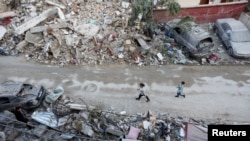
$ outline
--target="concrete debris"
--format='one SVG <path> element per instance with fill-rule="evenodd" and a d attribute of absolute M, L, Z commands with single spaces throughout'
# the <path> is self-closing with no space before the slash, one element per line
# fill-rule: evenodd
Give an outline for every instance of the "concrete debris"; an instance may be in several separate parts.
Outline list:
<path fill-rule="evenodd" d="M 37 33 L 37 34 L 32 33 L 28 31 L 29 32 L 26 32 L 25 36 L 25 40 L 29 43 L 35 44 L 37 47 L 40 43 L 41 45 L 43 41 L 43 37 L 42 34 Z"/>
<path fill-rule="evenodd" d="M 211 59 L 191 58 L 188 52 L 181 46 L 175 43 L 175 41 L 167 32 L 166 23 L 157 23 L 150 32 L 145 30 L 145 23 L 141 22 L 142 15 L 139 14 L 138 19 L 130 24 L 130 19 L 132 11 L 132 5 L 131 1 L 120 0 L 114 1 L 93 0 L 77 1 L 59 0 L 61 1 L 49 0 L 41 1 L 35 0 L 15 1 L 8 0 L 0 5 L 1 9 L 0 18 L 0 47 L 9 53 L 5 55 L 19 55 L 23 54 L 27 60 L 34 60 L 40 63 L 62 66 L 69 65 L 93 65 L 116 64 L 124 63 L 130 65 L 146 66 L 151 65 L 160 65 L 175 64 L 208 65 L 208 64 L 217 65 L 230 62 L 233 63 L 249 63 L 248 59 L 244 62 L 235 61 L 231 58 L 224 56 L 225 51 L 221 52 L 220 50 L 224 50 L 223 46 L 217 45 L 215 52 L 218 55 L 217 60 Z M 205 28 L 209 30 L 209 24 L 204 24 Z M 154 4 L 161 3 L 154 0 Z"/>
<path fill-rule="evenodd" d="M 53 100 L 53 104 L 47 104 L 44 99 L 43 105 L 32 111 L 26 111 L 26 114 L 29 119 L 31 118 L 29 125 L 34 129 L 28 130 L 25 124 L 16 120 L 14 114 L 7 110 L 0 113 L 0 134 L 0 138 L 8 140 L 38 140 L 36 141 L 53 139 L 64 140 L 94 140 L 115 141 L 119 140 L 126 141 L 135 141 L 164 140 L 168 141 L 173 140 L 185 140 L 185 139 L 197 141 L 201 139 L 205 140 L 208 124 L 230 124 L 230 122 L 215 119 L 211 120 L 199 120 L 191 118 L 181 117 L 172 117 L 166 113 L 161 113 L 157 114 L 150 111 L 143 113 L 139 113 L 135 115 L 129 115 L 124 111 L 118 112 L 113 108 L 107 111 L 103 111 L 101 107 L 90 105 L 76 103 L 68 97 L 62 94 L 60 97 Z M 63 88 L 59 86 L 51 91 L 56 93 L 62 93 Z"/>
<path fill-rule="evenodd" d="M 41 26 L 37 26 L 30 29 L 31 34 L 32 33 L 43 32 L 49 28 L 53 29 L 66 28 L 68 26 L 66 22 L 60 22 L 62 23 L 52 24 Z"/>
<path fill-rule="evenodd" d="M 5 141 L 6 140 L 5 133 L 4 132 L 0 132 L 0 139 L 1 141 Z"/>
<path fill-rule="evenodd" d="M 32 19 L 28 21 L 27 21 L 15 29 L 15 33 L 18 34 L 22 34 L 26 31 L 35 26 L 49 17 L 52 16 L 58 12 L 57 8 L 53 8 L 49 9 L 45 11 L 38 16 L 37 16 Z"/>
<path fill-rule="evenodd" d="M 58 87 L 54 89 L 54 90 L 49 92 L 47 96 L 45 97 L 45 101 L 48 103 L 54 103 L 64 92 L 64 88 L 60 86 L 58 86 Z"/>
<path fill-rule="evenodd" d="M 42 136 L 47 130 L 47 126 L 42 124 L 41 124 L 37 126 L 33 129 L 33 133 L 37 136 L 39 137 Z"/>
<path fill-rule="evenodd" d="M 6 28 L 0 25 L 0 40 L 1 40 L 7 31 Z"/>
<path fill-rule="evenodd" d="M 52 1 L 46 0 L 45 1 L 45 3 L 55 6 L 56 6 L 62 9 L 66 9 L 66 7 L 64 5 L 58 4 Z"/>
<path fill-rule="evenodd" d="M 74 104 L 70 103 L 66 105 L 68 106 L 72 109 L 77 110 L 83 110 L 87 109 L 87 106 L 86 105 Z"/>
<path fill-rule="evenodd" d="M 0 19 L 6 18 L 9 17 L 14 17 L 16 15 L 15 11 L 7 11 L 9 12 L 0 13 Z"/>
<path fill-rule="evenodd" d="M 90 38 L 91 38 L 97 34 L 99 30 L 99 27 L 93 24 L 82 24 L 84 25 L 80 25 L 76 27 L 75 28 L 74 30 L 79 33 L 83 35 L 85 36 L 83 37 Z"/>
<path fill-rule="evenodd" d="M 112 126 L 114 125 L 110 125 L 108 128 L 107 126 L 106 133 L 109 133 L 118 137 L 120 137 L 124 135 L 124 133 L 118 129 L 119 128 Z"/>
<path fill-rule="evenodd" d="M 82 128 L 81 132 L 85 135 L 90 136 L 88 137 L 93 137 L 94 133 L 94 132 L 91 127 L 85 124 L 82 124 Z"/>
<path fill-rule="evenodd" d="M 141 38 L 137 38 L 137 40 L 142 48 L 145 50 L 146 50 L 150 49 L 150 45 L 149 47 L 146 42 Z"/>

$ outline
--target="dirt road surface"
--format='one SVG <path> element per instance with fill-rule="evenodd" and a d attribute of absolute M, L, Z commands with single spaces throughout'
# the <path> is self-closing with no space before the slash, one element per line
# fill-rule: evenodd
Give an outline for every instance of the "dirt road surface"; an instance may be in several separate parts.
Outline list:
<path fill-rule="evenodd" d="M 47 65 L 43 65 L 32 62 L 28 62 L 22 57 L 12 57 L 0 56 L 0 80 L 3 82 L 7 80 L 22 81 L 29 83 L 43 85 L 48 89 L 52 89 L 58 86 L 63 86 L 65 90 L 64 94 L 71 97 L 75 103 L 82 104 L 81 98 L 90 105 L 96 105 L 101 106 L 105 109 L 113 109 L 117 111 L 126 111 L 128 114 L 143 113 L 149 110 L 156 113 L 164 112 L 169 113 L 173 116 L 184 116 L 196 118 L 215 119 L 220 119 L 241 122 L 250 122 L 250 66 L 192 66 L 180 65 L 152 66 L 143 67 L 119 65 L 105 66 L 72 66 L 62 67 Z M 144 98 L 139 101 L 134 100 L 138 95 L 137 87 L 140 82 L 146 83 L 146 91 L 151 100 L 148 104 Z M 176 86 L 182 80 L 187 81 L 184 90 L 186 98 L 179 97 L 179 98 L 174 97 L 177 89 Z"/>

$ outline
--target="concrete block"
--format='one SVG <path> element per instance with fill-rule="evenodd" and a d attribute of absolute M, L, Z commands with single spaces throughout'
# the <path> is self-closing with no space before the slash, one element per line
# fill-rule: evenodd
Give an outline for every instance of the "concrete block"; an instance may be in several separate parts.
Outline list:
<path fill-rule="evenodd" d="M 46 3 L 51 5 L 56 6 L 62 9 L 66 9 L 66 7 L 64 5 L 60 4 L 54 2 L 49 0 L 45 0 Z"/>
<path fill-rule="evenodd" d="M 0 13 L 0 20 L 1 18 L 12 17 L 16 15 L 17 14 L 13 11 L 7 11 L 9 12 Z"/>
<path fill-rule="evenodd" d="M 75 28 L 74 30 L 79 33 L 87 37 L 87 38 L 91 38 L 97 34 L 99 30 L 99 26 L 92 24 L 82 24 L 84 25 L 80 25 L 76 27 Z"/>
<path fill-rule="evenodd" d="M 5 27 L 1 26 L 0 27 L 0 40 L 1 40 L 7 31 Z"/>
<path fill-rule="evenodd" d="M 34 131 L 32 131 L 36 136 L 40 136 L 44 134 L 46 132 L 47 128 L 45 125 L 39 125 L 35 127 L 36 128 L 32 130 Z"/>
<path fill-rule="evenodd" d="M 49 9 L 45 11 L 38 16 L 35 17 L 19 26 L 19 27 L 16 28 L 14 32 L 17 34 L 21 34 L 33 27 L 35 26 L 49 17 L 52 16 L 58 12 L 58 11 L 56 7 Z"/>
<path fill-rule="evenodd" d="M 49 26 L 37 26 L 30 29 L 31 34 L 32 33 L 43 32 L 44 31 L 49 27 L 53 29 L 66 28 L 67 26 L 68 25 L 64 22 L 61 23 L 48 25 Z"/>
<path fill-rule="evenodd" d="M 118 136 L 123 136 L 124 135 L 123 132 L 112 126 L 109 126 L 106 130 L 106 132 L 114 135 L 120 137 Z"/>
<path fill-rule="evenodd" d="M 25 40 L 30 43 L 37 44 L 42 43 L 43 39 L 43 38 L 42 34 L 35 34 L 31 33 L 28 31 L 27 33 L 26 31 Z"/>

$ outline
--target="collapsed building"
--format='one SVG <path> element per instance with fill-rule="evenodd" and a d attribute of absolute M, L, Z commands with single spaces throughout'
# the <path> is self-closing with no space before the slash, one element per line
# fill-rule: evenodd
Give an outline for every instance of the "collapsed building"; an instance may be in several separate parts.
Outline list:
<path fill-rule="evenodd" d="M 150 37 L 145 32 L 142 26 L 146 23 L 136 21 L 133 26 L 129 25 L 129 20 L 131 16 L 132 8 L 132 2 L 125 0 L 110 1 L 96 0 L 76 0 L 72 1 L 66 0 L 46 0 L 42 1 L 30 0 L 2 0 L 0 11 L 0 54 L 17 56 L 19 55 L 23 56 L 28 60 L 34 60 L 39 63 L 44 64 L 48 64 L 64 66 L 69 64 L 80 65 L 86 65 L 119 64 L 140 65 L 138 66 L 149 65 L 164 65 L 172 63 L 177 64 L 203 64 L 204 61 L 196 60 L 190 58 L 185 51 L 183 51 L 181 46 L 175 43 L 174 39 L 168 37 L 164 29 L 164 24 L 158 24 Z M 217 53 L 220 53 L 221 49 L 217 47 Z M 224 61 L 222 57 L 221 61 Z"/>

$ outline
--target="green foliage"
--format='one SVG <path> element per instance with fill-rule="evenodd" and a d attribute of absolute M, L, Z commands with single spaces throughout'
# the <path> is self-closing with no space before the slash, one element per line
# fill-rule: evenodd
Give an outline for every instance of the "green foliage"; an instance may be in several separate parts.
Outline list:
<path fill-rule="evenodd" d="M 193 18 L 189 16 L 186 17 L 182 19 L 182 20 L 178 22 L 176 26 L 179 28 L 180 28 L 181 32 L 181 34 L 185 33 L 191 30 L 192 26 L 190 22 L 193 21 Z"/>
<path fill-rule="evenodd" d="M 135 0 L 132 4 L 132 12 L 131 19 L 129 20 L 133 21 L 137 20 L 140 13 L 141 15 L 142 13 L 142 19 L 140 19 L 144 22 L 147 22 L 152 20 L 153 19 L 152 14 L 153 10 L 153 6 L 151 2 L 152 1 L 144 0 Z"/>
<path fill-rule="evenodd" d="M 178 4 L 180 3 L 178 3 L 174 0 L 164 0 L 164 6 L 167 6 L 168 10 L 174 15 L 177 15 L 181 8 L 182 7 Z"/>
<path fill-rule="evenodd" d="M 138 19 L 139 14 L 142 14 L 142 18 L 141 21 L 146 23 L 151 24 L 151 25 L 147 27 L 151 27 L 153 20 L 153 11 L 154 7 L 151 0 L 134 0 L 132 4 L 132 12 L 130 20 L 130 23 L 132 23 Z M 163 4 L 162 5 L 167 7 L 167 11 L 169 10 L 172 14 L 176 15 L 179 11 L 181 8 L 179 4 L 174 0 L 162 0 Z"/>
<path fill-rule="evenodd" d="M 129 25 L 131 26 L 135 24 L 137 22 L 141 22 L 145 23 L 142 28 L 143 28 L 144 33 L 148 36 L 152 35 L 152 31 L 153 31 L 156 25 L 153 18 L 153 14 L 154 6 L 151 0 L 134 0 L 132 3 L 132 12 L 131 17 L 129 21 Z M 180 9 L 180 5 L 174 0 L 163 0 L 161 5 L 168 7 L 166 8 L 167 12 L 168 10 L 174 15 L 178 13 Z M 140 16 L 138 15 L 141 15 L 141 19 L 137 18 Z"/>
<path fill-rule="evenodd" d="M 248 4 L 244 10 L 244 12 L 249 12 L 250 10 L 250 3 L 248 3 Z"/>

